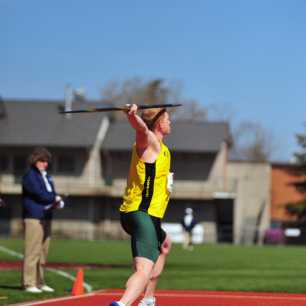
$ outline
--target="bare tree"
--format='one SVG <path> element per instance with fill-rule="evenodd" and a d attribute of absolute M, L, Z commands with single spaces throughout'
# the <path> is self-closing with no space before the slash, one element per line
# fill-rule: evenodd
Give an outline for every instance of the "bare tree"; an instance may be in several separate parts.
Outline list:
<path fill-rule="evenodd" d="M 184 104 L 185 107 L 179 109 L 174 113 L 173 117 L 177 120 L 181 120 L 193 122 L 200 122 L 207 121 L 208 119 L 208 112 L 206 108 L 196 100 L 186 100 L 184 101 L 179 102 L 183 104 Z"/>
<path fill-rule="evenodd" d="M 236 113 L 233 108 L 232 109 L 231 103 L 221 102 L 216 102 L 214 103 L 210 103 L 207 107 L 209 118 L 211 120 L 218 121 L 222 121 L 231 123 L 233 125 L 236 118 Z"/>
<path fill-rule="evenodd" d="M 231 108 L 229 103 L 225 104 L 216 103 L 205 106 L 197 100 L 185 98 L 182 93 L 183 89 L 182 83 L 178 81 L 167 82 L 162 79 L 158 79 L 145 80 L 141 78 L 132 78 L 122 82 L 118 81 L 112 81 L 106 84 L 102 91 L 103 100 L 115 105 L 121 105 L 134 103 L 139 104 L 152 104 L 179 103 L 183 104 L 183 107 L 171 110 L 173 119 L 194 122 L 200 122 L 207 121 L 208 117 L 213 120 L 229 122 L 232 127 L 236 126 L 233 130 L 232 136 L 233 142 L 233 151 L 236 158 L 257 161 L 265 161 L 270 159 L 275 149 L 275 143 L 270 132 L 259 124 L 249 121 L 234 124 L 235 113 Z M 122 113 L 117 113 L 112 116 L 122 116 Z"/>
<path fill-rule="evenodd" d="M 274 138 L 270 132 L 258 123 L 249 121 L 247 121 L 239 124 L 233 132 L 234 145 L 233 146 L 233 151 L 236 158 L 257 161 L 268 161 L 271 157 L 276 147 L 275 143 Z"/>
<path fill-rule="evenodd" d="M 115 105 L 132 104 L 132 103 L 139 104 L 155 104 L 176 103 L 180 103 L 184 105 L 184 107 L 171 110 L 173 113 L 173 118 L 176 119 L 192 121 L 200 121 L 207 120 L 207 109 L 196 100 L 189 100 L 183 97 L 182 92 L 182 84 L 179 82 L 166 82 L 161 79 L 154 79 L 147 81 L 140 78 L 132 78 L 122 82 L 114 81 L 109 82 L 102 90 L 102 94 L 103 100 Z"/>
<path fill-rule="evenodd" d="M 232 154 L 235 158 L 243 160 L 262 161 L 267 161 L 274 157 L 279 145 L 276 138 L 271 131 L 261 125 L 260 123 L 249 120 L 244 120 L 242 121 L 237 119 L 237 112 L 232 107 L 232 103 L 213 103 L 208 106 L 210 120 L 224 121 L 228 122 L 231 128 L 232 140 L 233 140 L 232 147 Z"/>

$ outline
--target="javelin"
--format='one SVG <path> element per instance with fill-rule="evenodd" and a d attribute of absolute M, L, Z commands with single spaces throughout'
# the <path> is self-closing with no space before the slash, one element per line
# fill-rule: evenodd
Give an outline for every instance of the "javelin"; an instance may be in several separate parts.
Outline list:
<path fill-rule="evenodd" d="M 61 114 L 78 113 L 87 113 L 98 112 L 117 111 L 126 111 L 128 110 L 127 106 L 122 106 L 124 107 L 109 107 L 93 108 L 74 110 L 70 110 L 62 111 L 58 112 Z M 144 109 L 159 108 L 174 107 L 178 107 L 182 105 L 183 104 L 155 104 L 151 105 L 138 105 L 138 109 L 142 110 Z"/>

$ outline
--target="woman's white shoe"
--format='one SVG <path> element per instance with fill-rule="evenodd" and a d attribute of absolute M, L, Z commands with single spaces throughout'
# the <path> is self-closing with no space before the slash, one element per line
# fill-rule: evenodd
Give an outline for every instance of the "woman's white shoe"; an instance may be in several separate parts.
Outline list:
<path fill-rule="evenodd" d="M 34 286 L 30 286 L 32 287 L 26 287 L 25 290 L 26 292 L 33 293 L 41 293 L 42 291 L 42 290 Z"/>
<path fill-rule="evenodd" d="M 54 289 L 46 285 L 42 285 L 44 286 L 40 287 L 40 290 L 46 292 L 54 292 Z"/>

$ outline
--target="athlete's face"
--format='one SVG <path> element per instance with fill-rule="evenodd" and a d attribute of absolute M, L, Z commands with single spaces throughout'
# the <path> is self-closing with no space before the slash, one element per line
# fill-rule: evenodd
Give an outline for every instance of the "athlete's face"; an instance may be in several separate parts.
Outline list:
<path fill-rule="evenodd" d="M 171 131 L 171 122 L 169 114 L 166 112 L 165 112 L 160 120 L 160 128 L 162 132 L 164 135 L 168 135 Z"/>

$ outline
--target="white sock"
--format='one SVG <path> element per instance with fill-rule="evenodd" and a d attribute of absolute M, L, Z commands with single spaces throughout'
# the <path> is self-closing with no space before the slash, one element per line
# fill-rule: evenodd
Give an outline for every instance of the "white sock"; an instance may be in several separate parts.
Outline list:
<path fill-rule="evenodd" d="M 115 301 L 120 305 L 118 306 L 127 306 L 125 304 L 119 301 Z"/>
<path fill-rule="evenodd" d="M 153 297 L 145 297 L 147 298 L 143 298 L 142 301 L 149 305 L 152 304 L 154 304 L 155 300 L 155 298 Z"/>

